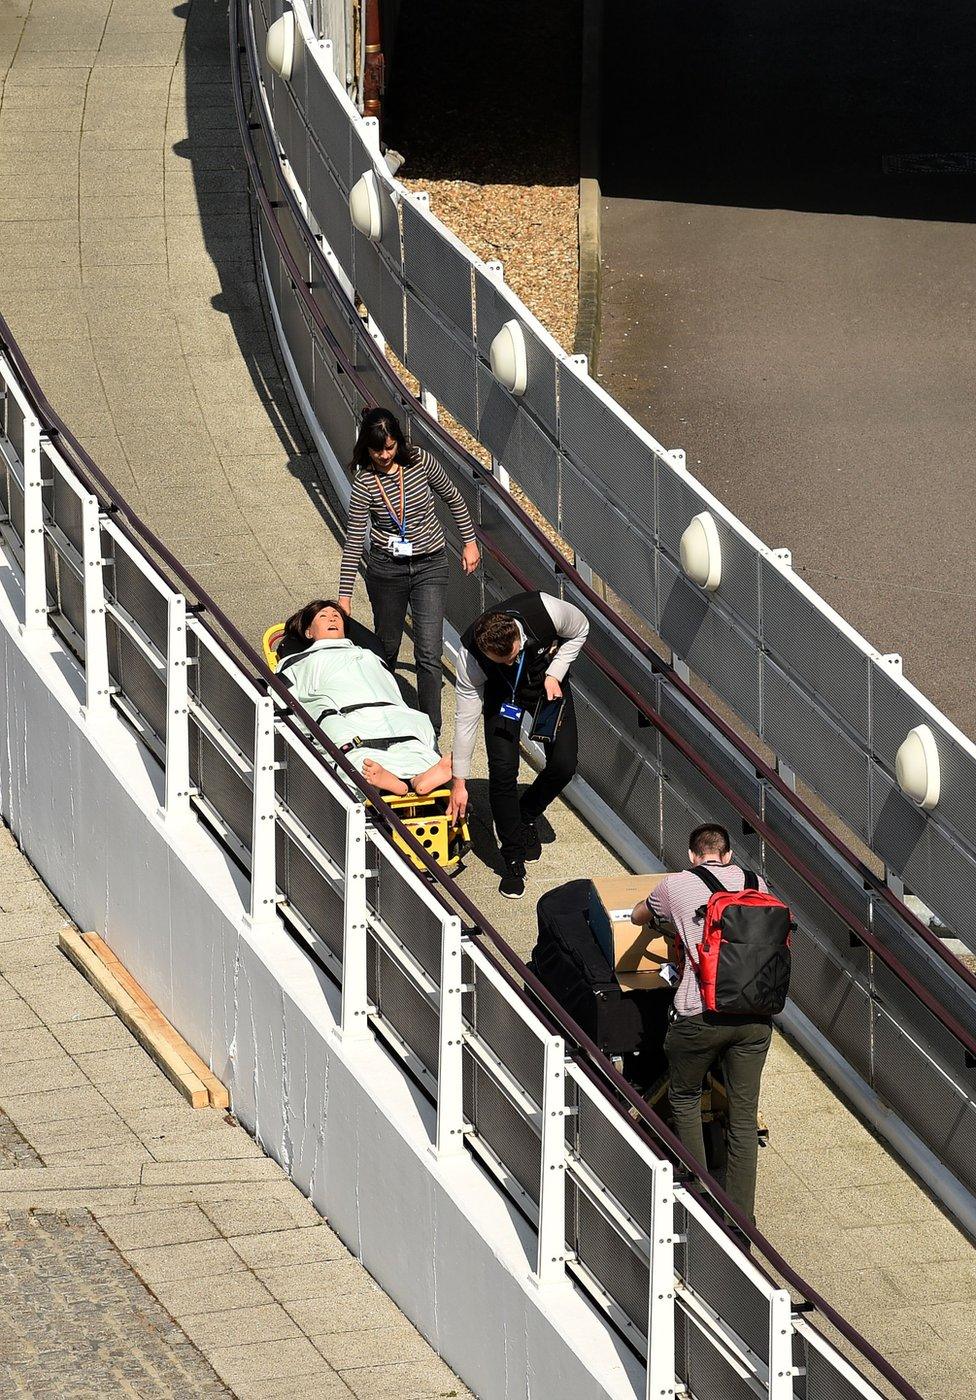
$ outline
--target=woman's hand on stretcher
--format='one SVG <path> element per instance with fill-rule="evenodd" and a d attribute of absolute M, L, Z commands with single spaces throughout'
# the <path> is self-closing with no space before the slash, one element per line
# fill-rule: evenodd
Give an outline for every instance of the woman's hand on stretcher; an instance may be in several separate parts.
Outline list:
<path fill-rule="evenodd" d="M 461 559 L 462 569 L 465 574 L 473 573 L 479 566 L 481 558 L 480 550 L 478 545 L 475 541 L 471 541 L 464 545 L 461 555 Z"/>

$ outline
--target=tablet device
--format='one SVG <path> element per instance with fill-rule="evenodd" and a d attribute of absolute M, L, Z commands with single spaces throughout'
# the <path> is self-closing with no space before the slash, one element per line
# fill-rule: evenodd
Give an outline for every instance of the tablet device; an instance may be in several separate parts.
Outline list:
<path fill-rule="evenodd" d="M 534 741 L 551 742 L 555 739 L 563 714 L 565 700 L 562 696 L 550 701 L 543 692 L 534 712 L 529 738 Z"/>

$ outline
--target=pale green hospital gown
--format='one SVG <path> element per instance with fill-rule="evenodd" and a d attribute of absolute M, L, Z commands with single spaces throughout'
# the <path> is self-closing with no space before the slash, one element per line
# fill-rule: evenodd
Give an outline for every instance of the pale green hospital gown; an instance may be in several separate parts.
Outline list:
<path fill-rule="evenodd" d="M 371 758 L 396 775 L 407 780 L 429 770 L 439 759 L 434 732 L 429 719 L 422 713 L 405 705 L 394 677 L 375 654 L 344 639 L 324 639 L 314 642 L 304 653 L 281 662 L 278 669 L 300 703 L 318 720 L 322 712 L 380 700 L 390 702 L 381 706 L 359 709 L 348 715 L 334 715 L 321 718 L 320 725 L 333 742 L 341 746 L 358 737 L 365 742 L 349 751 L 347 757 L 360 772 L 365 761 Z M 368 740 L 394 737 L 407 736 L 387 749 L 370 749 Z"/>

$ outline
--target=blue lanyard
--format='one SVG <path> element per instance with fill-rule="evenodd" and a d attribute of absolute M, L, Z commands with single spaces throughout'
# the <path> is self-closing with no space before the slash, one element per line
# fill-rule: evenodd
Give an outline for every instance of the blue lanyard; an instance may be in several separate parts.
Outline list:
<path fill-rule="evenodd" d="M 523 644 L 519 656 L 514 683 L 511 684 L 512 700 L 514 704 L 516 695 L 525 661 L 525 645 Z"/>

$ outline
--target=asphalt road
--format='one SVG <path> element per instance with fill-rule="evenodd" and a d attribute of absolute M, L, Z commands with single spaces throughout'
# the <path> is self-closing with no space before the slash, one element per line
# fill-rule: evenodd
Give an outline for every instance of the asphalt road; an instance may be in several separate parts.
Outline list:
<path fill-rule="evenodd" d="M 972 330 L 976 269 L 976 122 L 970 97 L 976 10 L 955 0 L 932 9 L 916 0 L 783 6 L 766 0 L 689 7 L 683 0 L 659 0 L 639 6 L 607 0 L 602 155 L 604 273 L 599 374 L 607 388 L 666 445 L 686 447 L 690 469 L 771 546 L 790 546 L 796 569 L 878 649 L 903 653 L 906 674 L 967 732 L 976 735 L 975 648 L 970 622 L 976 593 L 976 494 L 972 487 L 976 358 Z"/>

